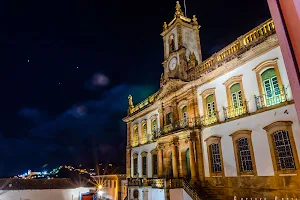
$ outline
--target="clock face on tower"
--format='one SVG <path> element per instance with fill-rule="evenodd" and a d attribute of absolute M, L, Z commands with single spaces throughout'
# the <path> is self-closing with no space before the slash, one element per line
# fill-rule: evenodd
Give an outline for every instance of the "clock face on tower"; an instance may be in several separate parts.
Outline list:
<path fill-rule="evenodd" d="M 175 57 L 171 58 L 171 60 L 169 62 L 168 66 L 170 71 L 174 70 L 176 68 L 177 64 L 177 59 L 178 58 Z"/>

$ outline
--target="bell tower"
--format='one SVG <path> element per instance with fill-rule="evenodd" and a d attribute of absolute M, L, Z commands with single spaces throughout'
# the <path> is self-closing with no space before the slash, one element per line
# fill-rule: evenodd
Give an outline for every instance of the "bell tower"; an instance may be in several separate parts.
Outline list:
<path fill-rule="evenodd" d="M 188 70 L 196 66 L 202 62 L 202 56 L 200 43 L 199 30 L 200 26 L 198 24 L 195 14 L 192 19 L 185 16 L 181 9 L 181 6 L 177 0 L 175 9 L 176 8 L 173 20 L 169 23 L 164 22 L 163 28 L 163 32 L 160 34 L 163 38 L 164 46 L 164 60 L 163 62 L 164 72 L 161 78 L 161 87 L 170 79 L 180 79 L 183 81 L 187 81 L 187 74 Z"/>

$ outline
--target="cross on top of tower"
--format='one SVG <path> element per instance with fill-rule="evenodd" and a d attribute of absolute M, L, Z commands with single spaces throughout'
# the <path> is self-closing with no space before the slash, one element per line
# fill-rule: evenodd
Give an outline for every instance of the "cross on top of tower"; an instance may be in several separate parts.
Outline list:
<path fill-rule="evenodd" d="M 179 22 L 180 21 L 191 25 L 195 27 L 194 28 L 198 29 L 199 27 L 196 16 L 194 14 L 192 19 L 185 16 L 183 10 L 182 12 L 181 6 L 179 1 L 177 1 L 176 4 L 175 8 L 175 12 L 174 17 L 170 23 L 168 23 L 164 22 L 163 29 L 163 31 L 167 31 L 169 28 L 170 27 L 177 22 Z"/>
<path fill-rule="evenodd" d="M 184 15 L 181 9 L 181 6 L 178 0 L 176 3 L 176 8 L 175 6 L 176 10 L 175 13 L 175 17 L 184 16 Z"/>

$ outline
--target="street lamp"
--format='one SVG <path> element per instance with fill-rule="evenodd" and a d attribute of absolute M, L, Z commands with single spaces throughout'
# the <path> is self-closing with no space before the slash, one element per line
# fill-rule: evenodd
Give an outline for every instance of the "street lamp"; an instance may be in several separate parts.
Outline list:
<path fill-rule="evenodd" d="M 102 200 L 100 199 L 102 199 L 103 192 L 102 188 L 104 187 L 101 185 L 100 186 L 99 184 L 97 193 L 98 199 Z"/>

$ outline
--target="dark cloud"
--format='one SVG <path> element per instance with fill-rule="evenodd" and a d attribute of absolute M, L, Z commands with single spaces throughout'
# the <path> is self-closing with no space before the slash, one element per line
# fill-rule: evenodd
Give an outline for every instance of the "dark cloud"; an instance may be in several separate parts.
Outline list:
<path fill-rule="evenodd" d="M 35 123 L 41 123 L 45 121 L 46 119 L 46 114 L 39 110 L 34 108 L 25 107 L 19 110 L 18 115 Z"/>
<path fill-rule="evenodd" d="M 95 73 L 87 82 L 86 80 L 85 87 L 85 88 L 89 90 L 94 91 L 109 85 L 110 80 L 109 79 L 105 74 L 101 73 Z"/>
<path fill-rule="evenodd" d="M 18 138 L 2 137 L 0 141 L 0 150 L 6 154 L 0 157 L 2 163 L 9 163 L 11 159 L 17 161 L 10 164 L 23 163 L 17 167 L 15 173 L 19 173 L 34 166 L 38 166 L 42 167 L 45 163 L 49 164 L 49 168 L 61 164 L 69 164 L 90 163 L 96 160 L 118 162 L 125 160 L 126 132 L 126 125 L 122 122 L 122 118 L 126 115 L 128 104 L 127 96 L 131 93 L 136 103 L 142 100 L 155 91 L 155 87 L 148 85 L 130 85 L 122 84 L 104 91 L 98 98 L 78 103 L 55 117 L 46 119 L 40 110 L 31 108 L 24 108 L 18 112 L 18 115 L 26 118 L 34 122 L 40 122 L 37 124 L 33 124 L 28 134 L 19 134 Z M 5 171 L 12 165 L 8 164 L 0 164 L 0 171 Z M 17 152 L 16 147 L 21 150 Z"/>

